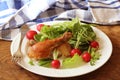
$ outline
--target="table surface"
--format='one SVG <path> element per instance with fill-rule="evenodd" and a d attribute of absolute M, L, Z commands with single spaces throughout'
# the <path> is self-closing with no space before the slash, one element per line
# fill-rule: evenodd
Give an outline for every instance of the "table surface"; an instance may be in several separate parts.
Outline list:
<path fill-rule="evenodd" d="M 103 66 L 96 70 L 90 73 L 80 76 L 68 78 L 55 78 L 47 77 L 39 75 L 37 75 L 26 70 L 19 66 L 13 62 L 11 60 L 10 47 L 11 43 L 10 41 L 6 41 L 0 40 L 0 80 L 70 80 L 68 79 L 73 80 L 120 80 L 120 59 L 119 61 L 120 57 L 120 26 L 98 26 L 99 29 L 106 33 L 111 40 L 113 45 L 113 50 L 112 55 L 108 61 Z"/>

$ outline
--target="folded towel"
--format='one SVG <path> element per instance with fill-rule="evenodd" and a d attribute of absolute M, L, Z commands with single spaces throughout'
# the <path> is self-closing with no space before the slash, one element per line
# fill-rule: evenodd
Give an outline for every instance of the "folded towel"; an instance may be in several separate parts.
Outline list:
<path fill-rule="evenodd" d="M 90 0 L 89 3 L 90 9 L 92 14 L 94 18 L 94 23 L 108 25 L 120 24 L 120 1 L 118 0 Z"/>
<path fill-rule="evenodd" d="M 65 12 L 61 14 L 57 17 L 57 20 L 64 18 L 68 18 L 79 17 L 81 21 L 90 23 L 94 23 L 104 25 L 113 25 L 120 24 L 120 1 L 118 0 L 88 0 L 88 4 L 86 5 L 88 5 L 88 9 L 86 10 L 81 9 L 71 10 Z"/>
<path fill-rule="evenodd" d="M 57 1 L 55 0 L 40 0 L 42 1 L 38 0 L 1 0 L 0 3 L 0 39 L 8 40 L 12 40 L 16 35 L 17 34 L 14 34 L 19 32 L 19 29 L 18 28 L 23 24 L 29 21 L 31 21 L 37 17 L 38 15 L 39 14 L 45 11 L 49 8 L 50 8 L 51 5 Z"/>
<path fill-rule="evenodd" d="M 77 17 L 79 17 L 81 21 L 91 23 L 93 23 L 105 25 L 109 25 L 120 24 L 120 4 L 119 0 L 13 0 L 1 0 L 0 3 L 0 39 L 11 40 L 13 39 L 16 34 L 14 34 L 19 32 L 19 28 L 22 24 L 31 22 L 35 22 L 39 23 L 41 22 L 57 20 L 64 19 L 71 19 Z"/>

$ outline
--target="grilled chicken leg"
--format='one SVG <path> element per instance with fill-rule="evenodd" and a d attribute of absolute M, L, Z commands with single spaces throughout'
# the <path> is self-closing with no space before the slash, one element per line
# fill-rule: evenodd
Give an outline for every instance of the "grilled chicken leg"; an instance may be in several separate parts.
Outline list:
<path fill-rule="evenodd" d="M 55 48 L 66 42 L 72 37 L 72 33 L 70 32 L 65 32 L 61 37 L 50 40 L 46 40 L 42 42 L 35 43 L 35 44 L 29 47 L 28 51 L 28 55 L 30 58 L 39 59 L 49 58 L 51 54 L 51 53 L 53 50 Z"/>

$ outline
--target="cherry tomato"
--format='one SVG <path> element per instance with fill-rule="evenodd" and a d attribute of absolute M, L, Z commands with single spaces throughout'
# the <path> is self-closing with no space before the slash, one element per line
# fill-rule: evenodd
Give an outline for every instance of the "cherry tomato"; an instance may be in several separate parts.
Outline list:
<path fill-rule="evenodd" d="M 72 49 L 70 53 L 71 56 L 75 56 L 73 55 L 77 53 L 79 55 L 81 55 L 81 51 L 78 49 Z"/>
<path fill-rule="evenodd" d="M 37 30 L 40 31 L 44 25 L 45 24 L 38 24 L 37 26 Z"/>
<path fill-rule="evenodd" d="M 96 41 L 92 41 L 90 44 L 91 47 L 95 48 L 99 48 L 99 43 Z"/>
<path fill-rule="evenodd" d="M 82 59 L 86 62 L 89 62 L 91 60 L 91 56 L 90 53 L 86 52 L 85 51 L 82 55 Z"/>
<path fill-rule="evenodd" d="M 38 34 L 37 33 L 37 32 L 33 30 L 29 30 L 26 34 L 26 36 L 30 41 L 31 39 L 34 40 L 34 35 Z"/>
<path fill-rule="evenodd" d="M 51 63 L 51 65 L 52 67 L 57 69 L 60 68 L 60 61 L 58 60 L 53 60 Z"/>

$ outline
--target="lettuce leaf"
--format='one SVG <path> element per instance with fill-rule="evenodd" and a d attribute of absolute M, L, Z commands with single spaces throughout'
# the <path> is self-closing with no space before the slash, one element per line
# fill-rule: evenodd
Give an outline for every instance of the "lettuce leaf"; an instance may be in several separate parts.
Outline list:
<path fill-rule="evenodd" d="M 39 66 L 50 67 L 51 65 L 51 63 L 52 59 L 40 59 L 39 61 L 38 59 L 38 64 Z"/>
<path fill-rule="evenodd" d="M 71 21 L 62 22 L 51 25 L 50 25 L 51 27 L 46 26 L 42 27 L 42 28 L 39 34 L 36 35 L 35 38 L 36 41 L 43 41 L 47 39 L 52 39 L 62 36 L 64 32 L 72 32 L 73 36 L 69 41 L 69 45 L 70 43 L 73 48 L 78 48 L 82 50 L 82 51 L 87 50 L 89 46 L 89 42 L 93 40 L 95 40 L 96 36 L 96 35 L 93 30 L 91 26 L 91 24 L 88 24 L 80 22 L 81 21 L 77 18 L 75 18 Z"/>
<path fill-rule="evenodd" d="M 72 68 L 82 66 L 84 63 L 85 65 L 85 63 L 82 58 L 82 57 L 77 54 L 76 54 L 71 58 L 67 58 L 62 61 L 62 66 L 60 67 L 65 69 L 66 68 Z"/>

